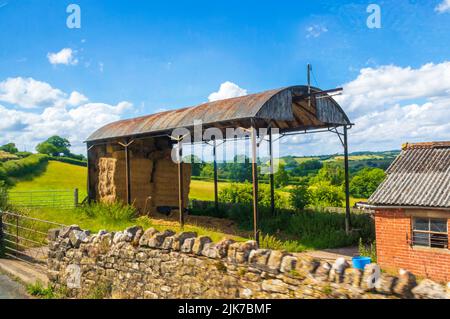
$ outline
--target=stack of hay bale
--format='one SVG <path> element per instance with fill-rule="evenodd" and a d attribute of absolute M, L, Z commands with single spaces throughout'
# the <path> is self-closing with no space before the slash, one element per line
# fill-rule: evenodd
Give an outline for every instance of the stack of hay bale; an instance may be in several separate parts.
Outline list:
<path fill-rule="evenodd" d="M 131 201 L 136 208 L 143 214 L 155 213 L 160 206 L 178 207 L 178 165 L 171 160 L 171 148 L 167 148 L 163 150 L 157 150 L 153 147 L 141 143 L 137 143 L 130 148 L 130 169 Z M 100 202 L 111 203 L 117 201 L 126 202 L 126 174 L 125 151 L 109 145 L 106 148 L 106 152 L 99 157 L 97 170 L 98 174 L 97 194 Z M 183 163 L 183 189 L 184 205 L 187 209 L 190 182 L 191 168 L 190 164 Z"/>

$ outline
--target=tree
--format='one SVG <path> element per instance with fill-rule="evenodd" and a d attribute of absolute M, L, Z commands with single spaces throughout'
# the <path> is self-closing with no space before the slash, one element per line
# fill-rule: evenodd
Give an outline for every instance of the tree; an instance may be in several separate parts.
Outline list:
<path fill-rule="evenodd" d="M 201 177 L 208 178 L 213 178 L 214 176 L 214 169 L 213 164 L 209 163 L 205 163 L 202 168 L 200 174 Z"/>
<path fill-rule="evenodd" d="M 297 167 L 298 167 L 299 163 L 291 156 L 287 156 L 283 158 L 285 166 L 291 168 L 289 169 L 293 169 Z"/>
<path fill-rule="evenodd" d="M 319 171 L 317 175 L 312 179 L 312 183 L 314 183 L 329 182 L 331 185 L 338 186 L 342 185 L 344 181 L 345 177 L 345 173 L 344 169 L 341 165 L 334 163 L 326 163 Z"/>
<path fill-rule="evenodd" d="M 60 153 L 59 152 L 57 147 L 47 142 L 41 142 L 43 143 L 39 143 L 36 147 L 36 150 L 38 153 L 50 155 L 55 156 L 59 156 Z"/>
<path fill-rule="evenodd" d="M 312 201 L 316 206 L 329 207 L 341 207 L 345 198 L 345 195 L 342 189 L 342 187 L 333 185 L 328 181 L 323 181 L 310 186 L 311 197 Z"/>
<path fill-rule="evenodd" d="M 281 164 L 280 164 L 276 173 L 274 173 L 274 183 L 275 187 L 279 187 L 286 186 L 289 182 L 289 177 L 288 173 L 285 169 L 285 165 Z"/>
<path fill-rule="evenodd" d="M 240 156 L 236 155 L 233 162 L 232 163 L 228 163 L 227 168 L 229 171 L 229 176 L 233 181 L 238 182 L 251 181 L 252 179 L 252 167 L 249 158 L 245 156 Z"/>
<path fill-rule="evenodd" d="M 71 146 L 70 142 L 66 139 L 56 135 L 49 138 L 45 141 L 37 145 L 36 149 L 39 153 L 48 154 L 54 156 L 60 156 L 60 154 L 65 154 L 63 155 L 68 156 L 71 154 L 69 149 Z"/>
<path fill-rule="evenodd" d="M 311 199 L 310 191 L 306 185 L 297 185 L 291 190 L 289 198 L 289 202 L 291 206 L 297 209 L 302 210 L 310 203 Z"/>
<path fill-rule="evenodd" d="M 198 156 L 192 154 L 184 157 L 183 160 L 184 163 L 190 163 L 191 165 L 191 175 L 194 176 L 200 176 L 204 163 L 202 161 Z"/>
<path fill-rule="evenodd" d="M 301 163 L 296 167 L 292 170 L 292 175 L 297 176 L 306 176 L 310 173 L 315 173 L 323 167 L 323 165 L 321 161 L 320 160 L 316 160 L 312 159 L 314 160 L 307 160 Z"/>
<path fill-rule="evenodd" d="M 360 171 L 351 179 L 350 184 L 350 194 L 358 198 L 368 198 L 377 188 L 380 184 L 385 178 L 385 173 L 382 169 L 376 168 L 365 168 Z"/>
<path fill-rule="evenodd" d="M 15 144 L 16 143 L 8 143 L 0 147 L 0 150 L 7 152 L 11 154 L 14 154 L 18 152 L 18 150 Z"/>

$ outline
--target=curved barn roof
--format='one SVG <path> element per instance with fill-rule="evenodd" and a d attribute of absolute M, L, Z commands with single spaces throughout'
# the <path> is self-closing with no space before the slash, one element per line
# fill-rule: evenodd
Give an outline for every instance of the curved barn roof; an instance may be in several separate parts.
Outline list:
<path fill-rule="evenodd" d="M 311 88 L 312 96 L 310 105 L 308 102 L 308 86 L 292 86 L 244 96 L 201 104 L 196 106 L 163 112 L 131 119 L 122 120 L 108 124 L 97 130 L 88 138 L 87 142 L 112 139 L 113 138 L 164 134 L 181 127 L 189 128 L 194 126 L 194 121 L 201 121 L 204 128 L 213 127 L 223 128 L 228 127 L 249 127 L 251 119 L 257 120 L 257 125 L 266 125 L 271 121 L 273 127 L 278 127 L 281 132 L 285 131 L 304 130 L 334 126 L 352 125 L 347 116 L 337 102 L 328 95 L 317 88 Z"/>

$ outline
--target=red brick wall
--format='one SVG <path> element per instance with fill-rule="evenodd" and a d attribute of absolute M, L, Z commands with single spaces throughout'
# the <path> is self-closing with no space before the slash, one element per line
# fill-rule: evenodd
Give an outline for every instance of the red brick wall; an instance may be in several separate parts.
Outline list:
<path fill-rule="evenodd" d="M 378 263 L 382 269 L 393 270 L 400 268 L 408 270 L 417 275 L 427 277 L 436 281 L 446 282 L 450 282 L 450 250 L 424 247 L 414 247 L 409 244 L 412 237 L 412 217 L 401 209 L 393 209 L 391 210 L 377 210 L 375 214 L 376 236 L 377 256 Z M 448 229 L 450 229 L 450 211 L 441 211 L 442 217 L 448 218 Z"/>

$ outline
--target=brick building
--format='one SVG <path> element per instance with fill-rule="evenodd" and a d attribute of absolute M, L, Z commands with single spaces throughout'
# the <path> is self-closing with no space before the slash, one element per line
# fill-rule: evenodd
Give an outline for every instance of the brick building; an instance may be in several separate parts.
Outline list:
<path fill-rule="evenodd" d="M 450 227 L 450 142 L 433 142 L 427 143 L 406 144 L 401 153 L 391 165 L 387 171 L 387 178 L 369 199 L 369 203 L 375 211 L 377 254 L 378 262 L 383 269 L 390 270 L 401 268 L 409 270 L 417 275 L 444 282 L 450 282 L 450 261 L 449 238 L 448 234 Z"/>

